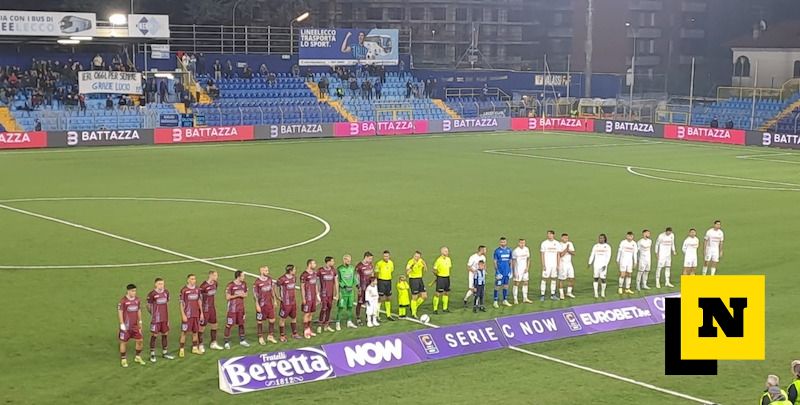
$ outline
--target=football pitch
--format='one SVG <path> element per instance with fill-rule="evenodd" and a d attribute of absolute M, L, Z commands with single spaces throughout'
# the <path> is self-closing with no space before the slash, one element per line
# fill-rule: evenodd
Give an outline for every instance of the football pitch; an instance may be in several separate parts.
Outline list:
<path fill-rule="evenodd" d="M 100 404 L 133 400 L 144 403 L 288 403 L 320 399 L 329 404 L 501 402 L 511 404 L 590 403 L 692 404 L 704 400 L 728 405 L 755 403 L 768 373 L 781 375 L 783 387 L 790 382 L 789 363 L 800 356 L 796 325 L 796 228 L 800 221 L 800 154 L 750 148 L 695 144 L 619 136 L 501 132 L 432 136 L 260 142 L 169 147 L 125 147 L 0 153 L 3 182 L 0 188 L 0 267 L 0 307 L 3 311 L 0 339 L 0 399 L 9 404 L 79 403 Z M 325 333 L 311 340 L 220 351 L 123 369 L 118 365 L 116 305 L 129 282 L 137 285 L 139 298 L 145 298 L 155 277 L 163 277 L 172 293 L 170 349 L 177 350 L 179 330 L 178 293 L 189 272 L 201 279 L 217 264 L 222 286 L 233 278 L 227 268 L 255 272 L 266 263 L 276 278 L 288 262 L 302 267 L 307 259 L 352 254 L 356 261 L 366 251 L 391 250 L 398 272 L 417 249 L 431 266 L 441 246 L 449 246 L 454 266 L 451 314 L 432 315 L 432 324 L 446 325 L 593 302 L 588 255 L 599 233 L 607 233 L 614 252 L 627 231 L 653 230 L 653 238 L 667 226 L 675 228 L 677 249 L 691 226 L 702 236 L 716 218 L 722 220 L 727 240 L 718 274 L 767 274 L 766 362 L 719 362 L 719 377 L 664 376 L 663 325 L 593 335 L 489 352 L 355 376 L 234 396 L 218 390 L 217 359 L 393 333 L 424 327 L 409 321 L 383 322 L 380 327 Z M 531 296 L 536 302 L 474 314 L 460 307 L 466 284 L 465 263 L 479 244 L 488 245 L 490 255 L 500 236 L 527 239 L 532 252 Z M 538 302 L 538 246 L 548 229 L 569 233 L 576 248 L 576 300 Z M 256 342 L 252 298 L 247 297 L 247 332 L 250 343 Z M 618 299 L 616 265 L 609 272 L 609 299 Z M 678 291 L 681 253 L 673 259 L 672 280 Z M 430 296 L 420 311 L 432 313 Z M 145 328 L 150 317 L 143 311 Z M 149 335 L 145 332 L 145 358 Z"/>

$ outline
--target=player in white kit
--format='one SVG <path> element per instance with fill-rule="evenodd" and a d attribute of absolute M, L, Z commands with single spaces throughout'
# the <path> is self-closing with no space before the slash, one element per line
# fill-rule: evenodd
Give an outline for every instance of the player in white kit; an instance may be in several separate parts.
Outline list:
<path fill-rule="evenodd" d="M 556 233 L 550 229 L 547 233 L 547 239 L 541 243 L 540 249 L 542 269 L 542 278 L 540 286 L 540 301 L 545 301 L 545 296 L 548 279 L 550 282 L 550 289 L 551 293 L 550 298 L 553 300 L 558 300 L 556 293 L 557 279 L 558 275 L 559 243 L 554 237 Z"/>
<path fill-rule="evenodd" d="M 515 305 L 519 303 L 518 295 L 520 284 L 522 287 L 522 299 L 523 303 L 533 303 L 528 297 L 529 274 L 530 262 L 530 253 L 529 249 L 526 245 L 525 239 L 519 239 L 518 246 L 512 252 L 512 265 L 514 280 L 513 278 L 514 283 L 512 292 Z"/>
<path fill-rule="evenodd" d="M 566 297 L 575 298 L 573 294 L 574 283 L 575 279 L 574 270 L 572 262 L 572 256 L 575 255 L 575 249 L 573 243 L 569 240 L 569 236 L 566 232 L 561 235 L 560 249 L 559 251 L 560 263 L 558 271 L 559 293 L 560 299 L 565 299 L 564 286 L 567 283 L 566 291 Z"/>
<path fill-rule="evenodd" d="M 722 256 L 723 250 L 724 235 L 721 229 L 721 221 L 715 220 L 712 228 L 711 228 L 706 232 L 703 243 L 704 259 L 705 260 L 702 274 L 705 275 L 710 267 L 710 274 L 715 275 L 718 264 Z"/>
<path fill-rule="evenodd" d="M 620 273 L 618 293 L 622 295 L 623 293 L 628 294 L 633 294 L 633 292 L 630 288 L 633 269 L 637 265 L 638 261 L 637 253 L 638 249 L 637 244 L 634 240 L 634 236 L 633 232 L 627 232 L 626 239 L 620 242 L 617 257 L 617 262 L 619 266 Z"/>
<path fill-rule="evenodd" d="M 699 247 L 699 240 L 696 236 L 696 230 L 691 227 L 688 237 L 684 240 L 682 248 L 684 255 L 684 266 L 683 275 L 694 275 L 696 270 L 698 260 L 697 251 Z"/>
<path fill-rule="evenodd" d="M 656 254 L 658 259 L 656 275 L 656 288 L 661 288 L 661 275 L 662 269 L 665 270 L 665 287 L 674 287 L 670 282 L 670 272 L 672 256 L 676 255 L 675 242 L 674 243 L 675 236 L 671 227 L 667 227 L 658 237 L 656 241 Z"/>
<path fill-rule="evenodd" d="M 639 259 L 639 270 L 636 281 L 636 287 L 637 291 L 645 290 L 649 290 L 647 283 L 649 273 L 651 266 L 651 251 L 652 241 L 650 238 L 650 231 L 646 229 L 642 231 L 642 238 L 637 242 Z"/>
<path fill-rule="evenodd" d="M 596 299 L 600 297 L 605 298 L 607 272 L 608 266 L 612 256 L 612 248 L 607 242 L 607 236 L 604 234 L 600 234 L 598 238 L 598 243 L 593 246 L 588 264 L 593 267 L 593 280 L 594 298 Z M 598 295 L 598 289 L 600 286 L 600 292 Z"/>
<path fill-rule="evenodd" d="M 464 298 L 464 308 L 466 308 L 470 298 L 473 294 L 474 282 L 474 277 L 475 273 L 478 269 L 478 265 L 480 261 L 486 262 L 485 254 L 486 252 L 486 246 L 480 245 L 478 248 L 477 252 L 470 256 L 468 260 L 467 266 L 468 278 L 468 288 L 466 294 Z"/>

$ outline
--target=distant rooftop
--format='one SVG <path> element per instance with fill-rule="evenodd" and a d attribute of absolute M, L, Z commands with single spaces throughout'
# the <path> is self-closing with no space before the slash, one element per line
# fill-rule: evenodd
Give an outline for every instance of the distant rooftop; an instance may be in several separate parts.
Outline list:
<path fill-rule="evenodd" d="M 747 34 L 728 42 L 727 45 L 732 48 L 800 48 L 800 21 L 787 21 L 768 26 L 765 31 L 758 31 L 758 36 L 753 33 Z"/>

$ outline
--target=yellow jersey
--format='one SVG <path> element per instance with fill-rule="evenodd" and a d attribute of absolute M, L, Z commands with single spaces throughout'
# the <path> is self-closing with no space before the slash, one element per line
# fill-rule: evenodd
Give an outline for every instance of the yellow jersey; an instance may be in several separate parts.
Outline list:
<path fill-rule="evenodd" d="M 402 306 L 403 305 L 410 305 L 410 287 L 408 281 L 398 281 L 396 288 L 397 288 L 398 292 L 398 304 Z"/>
<path fill-rule="evenodd" d="M 435 274 L 439 277 L 449 277 L 452 266 L 451 257 L 441 256 L 436 259 L 434 266 L 434 270 Z"/>
<path fill-rule="evenodd" d="M 408 278 L 422 278 L 426 265 L 425 261 L 421 258 L 419 261 L 415 262 L 413 258 L 407 262 L 406 269 L 409 269 Z"/>
<path fill-rule="evenodd" d="M 394 265 L 392 260 L 387 261 L 381 260 L 375 264 L 375 270 L 377 275 L 377 279 L 382 280 L 393 280 Z"/>

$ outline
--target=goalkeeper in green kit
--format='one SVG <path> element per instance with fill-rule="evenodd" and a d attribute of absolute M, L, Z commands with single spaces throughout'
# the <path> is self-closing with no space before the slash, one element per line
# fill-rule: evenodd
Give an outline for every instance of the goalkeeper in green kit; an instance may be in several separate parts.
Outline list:
<path fill-rule="evenodd" d="M 353 313 L 357 281 L 355 273 L 355 267 L 351 265 L 351 256 L 346 254 L 343 258 L 343 264 L 337 268 L 339 287 L 339 294 L 338 307 L 336 317 L 336 331 L 341 330 L 341 321 L 346 319 L 348 328 L 358 328 L 353 322 Z"/>

